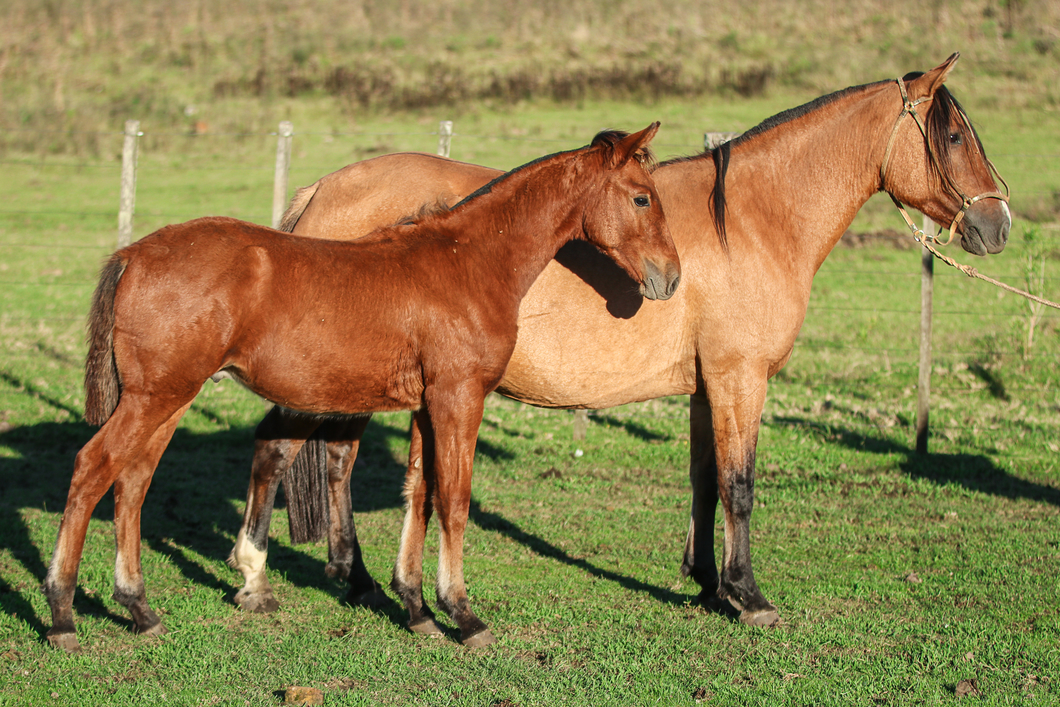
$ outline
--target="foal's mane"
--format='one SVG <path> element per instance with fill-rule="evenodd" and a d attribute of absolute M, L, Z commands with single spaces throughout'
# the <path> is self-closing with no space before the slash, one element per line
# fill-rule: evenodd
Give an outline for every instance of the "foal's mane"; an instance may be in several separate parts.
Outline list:
<path fill-rule="evenodd" d="M 726 177 L 733 146 L 752 141 L 762 134 L 815 111 L 846 97 L 883 84 L 894 83 L 894 78 L 867 84 L 849 87 L 776 114 L 735 138 L 700 154 L 666 160 L 660 166 L 709 158 L 713 160 L 717 176 L 712 191 L 710 204 L 712 216 L 721 245 L 727 249 L 727 234 L 725 222 L 726 198 Z M 950 123 L 955 111 L 970 132 L 980 153 L 985 156 L 982 144 L 963 108 L 944 85 L 937 89 L 927 112 L 926 125 L 930 147 L 937 157 L 938 176 L 952 191 L 954 182 L 953 170 L 948 151 Z M 924 72 L 911 72 L 902 78 L 907 82 L 921 76 Z"/>

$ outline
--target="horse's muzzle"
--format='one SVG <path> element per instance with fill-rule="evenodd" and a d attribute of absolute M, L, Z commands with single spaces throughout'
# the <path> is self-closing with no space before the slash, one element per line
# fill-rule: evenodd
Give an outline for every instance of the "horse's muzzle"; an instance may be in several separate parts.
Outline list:
<path fill-rule="evenodd" d="M 997 254 L 1003 250 L 1007 242 L 1011 224 L 1011 217 L 1007 204 L 1000 202 L 1000 206 L 992 209 L 980 209 L 978 204 L 967 211 L 962 224 L 962 231 L 961 246 L 968 252 L 975 255 Z"/>
<path fill-rule="evenodd" d="M 665 272 L 652 262 L 644 260 L 644 280 L 640 290 L 642 295 L 649 300 L 666 300 L 671 298 L 676 291 L 680 280 L 680 270 L 672 264 L 667 265 Z"/>

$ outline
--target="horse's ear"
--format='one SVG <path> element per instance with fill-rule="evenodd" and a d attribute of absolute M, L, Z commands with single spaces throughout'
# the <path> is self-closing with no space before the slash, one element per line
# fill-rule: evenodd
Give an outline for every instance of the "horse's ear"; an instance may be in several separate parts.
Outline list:
<path fill-rule="evenodd" d="M 915 99 L 932 95 L 942 86 L 959 57 L 959 52 L 955 52 L 943 63 L 913 80 L 909 85 L 910 98 Z"/>
<path fill-rule="evenodd" d="M 618 168 L 624 165 L 631 159 L 635 159 L 643 164 L 650 162 L 652 158 L 649 146 L 651 141 L 658 131 L 661 122 L 656 121 L 644 129 L 626 137 L 616 144 L 613 154 L 612 168 Z"/>

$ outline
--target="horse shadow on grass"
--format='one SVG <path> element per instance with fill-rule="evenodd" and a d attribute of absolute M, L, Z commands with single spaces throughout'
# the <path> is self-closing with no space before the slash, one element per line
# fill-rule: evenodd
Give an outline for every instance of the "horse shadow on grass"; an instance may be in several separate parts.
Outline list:
<path fill-rule="evenodd" d="M 772 422 L 777 426 L 808 430 L 828 442 L 857 450 L 881 454 L 894 454 L 905 455 L 905 460 L 898 466 L 911 478 L 928 480 L 940 486 L 957 485 L 969 490 L 1013 500 L 1022 499 L 1045 503 L 1060 507 L 1060 489 L 1020 478 L 997 466 L 986 456 L 974 454 L 951 454 L 929 453 L 921 456 L 911 448 L 888 439 L 864 434 L 848 428 L 797 417 L 777 417 Z"/>
<path fill-rule="evenodd" d="M 242 582 L 238 572 L 216 574 L 202 563 L 201 556 L 223 561 L 228 556 L 242 521 L 240 509 L 245 501 L 255 431 L 248 426 L 200 434 L 179 428 L 158 465 L 143 507 L 141 529 L 143 546 L 165 557 L 191 584 L 223 593 L 230 603 Z M 50 619 L 36 610 L 38 587 L 45 577 L 59 520 L 25 513 L 26 509 L 40 509 L 47 513 L 61 511 L 65 504 L 76 454 L 97 430 L 82 422 L 47 422 L 0 432 L 0 443 L 16 452 L 14 456 L 0 458 L 0 544 L 26 571 L 20 572 L 0 563 L 0 610 L 24 620 L 43 640 Z M 401 506 L 405 465 L 390 452 L 391 438 L 407 439 L 407 426 L 373 420 L 364 436 L 351 482 L 354 514 Z M 470 520 L 484 529 L 503 534 L 540 554 L 672 604 L 685 603 L 683 596 L 595 566 L 564 551 L 496 513 L 486 511 L 473 499 Z M 269 548 L 269 566 L 284 573 L 285 581 L 297 587 L 314 588 L 335 596 L 340 603 L 346 588 L 323 573 L 324 561 L 295 546 L 273 541 Z M 78 615 L 103 618 L 132 631 L 133 623 L 124 613 L 115 613 L 97 596 L 78 587 L 73 604 Z M 113 521 L 113 497 L 109 491 L 95 508 L 93 519 Z M 480 439 L 476 453 L 497 460 L 511 458 L 511 453 Z M 404 627 L 404 611 L 390 603 L 375 612 Z M 39 522 L 54 524 L 43 542 L 29 524 Z M 196 411 L 211 419 L 222 420 L 196 404 Z M 277 498 L 277 508 L 283 505 L 282 492 Z"/>
<path fill-rule="evenodd" d="M 246 497 L 255 431 L 250 426 L 201 434 L 178 429 L 160 462 L 143 506 L 140 535 L 144 546 L 166 557 L 191 583 L 224 593 L 230 602 L 241 584 L 241 577 L 234 569 L 229 576 L 212 574 L 196 555 L 223 561 L 228 556 L 242 521 L 241 508 Z M 24 511 L 37 508 L 49 513 L 63 510 L 76 454 L 97 430 L 81 421 L 15 427 L 0 434 L 0 443 L 15 451 L 15 456 L 0 458 L 0 548 L 6 549 L 26 572 L 10 572 L 0 563 L 0 610 L 22 619 L 43 637 L 48 627 L 31 600 L 45 577 L 59 520 L 46 516 L 38 521 Z M 405 470 L 388 450 L 390 437 L 407 437 L 407 428 L 373 421 L 366 432 L 351 483 L 355 513 L 403 505 L 400 494 Z M 284 570 L 286 581 L 298 587 L 321 589 L 338 597 L 345 595 L 341 583 L 324 575 L 324 561 L 288 543 L 270 542 L 269 565 Z M 132 622 L 126 615 L 113 613 L 102 600 L 78 588 L 74 604 L 77 614 L 106 618 L 131 630 Z M 93 511 L 93 519 L 113 521 L 114 503 L 110 490 Z M 37 522 L 55 524 L 42 542 L 29 525 Z M 196 406 L 196 410 L 210 419 L 209 411 Z M 282 492 L 277 498 L 277 507 L 283 507 Z M 27 572 L 35 581 L 24 580 Z"/>

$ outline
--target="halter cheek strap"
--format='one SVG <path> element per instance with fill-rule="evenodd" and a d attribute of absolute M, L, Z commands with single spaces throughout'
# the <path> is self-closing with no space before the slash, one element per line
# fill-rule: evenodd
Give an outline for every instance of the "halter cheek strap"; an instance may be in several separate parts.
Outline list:
<path fill-rule="evenodd" d="M 933 240 L 942 245 L 948 245 L 952 240 L 957 227 L 970 207 L 982 199 L 995 198 L 1007 203 L 1009 199 L 1007 193 L 1010 188 L 989 159 L 982 155 L 992 174 L 1004 186 L 1006 194 L 996 191 L 983 193 L 974 197 L 968 197 L 952 180 L 943 174 L 922 117 L 915 109 L 919 104 L 932 100 L 933 96 L 926 96 L 911 102 L 909 98 L 905 83 L 901 77 L 896 79 L 903 101 L 903 108 L 896 120 L 887 144 L 880 170 L 881 188 L 887 191 L 912 232 L 915 240 Z M 886 189 L 886 175 L 891 154 L 902 119 L 907 115 L 912 116 L 924 138 L 932 164 L 947 183 L 946 186 L 961 199 L 962 205 L 953 218 L 948 230 L 947 240 L 943 242 L 938 238 L 942 230 L 941 224 L 934 238 L 917 227 L 902 204 L 894 194 Z M 958 110 L 970 136 L 974 134 L 966 116 Z"/>

